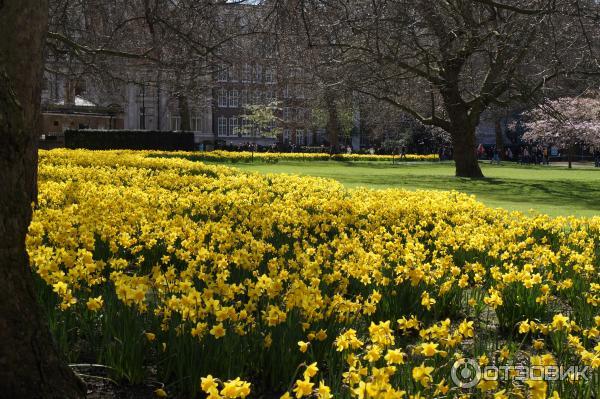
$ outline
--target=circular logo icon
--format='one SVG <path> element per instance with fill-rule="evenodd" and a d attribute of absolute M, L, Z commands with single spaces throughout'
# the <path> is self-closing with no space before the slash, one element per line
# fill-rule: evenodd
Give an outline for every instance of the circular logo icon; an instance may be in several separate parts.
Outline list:
<path fill-rule="evenodd" d="M 473 359 L 459 359 L 453 364 L 451 372 L 451 376 L 452 380 L 456 386 L 467 389 L 473 387 L 477 385 L 481 378 L 481 369 L 477 361 Z"/>

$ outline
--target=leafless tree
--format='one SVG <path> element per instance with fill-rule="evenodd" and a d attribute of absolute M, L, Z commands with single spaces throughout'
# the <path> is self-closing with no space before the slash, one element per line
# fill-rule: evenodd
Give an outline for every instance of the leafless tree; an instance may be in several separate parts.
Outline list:
<path fill-rule="evenodd" d="M 417 0 L 279 0 L 286 3 L 285 10 L 295 13 L 297 19 L 303 22 L 309 47 L 338 49 L 336 64 L 344 68 L 348 82 L 354 90 L 386 102 L 411 115 L 423 123 L 441 128 L 451 133 L 456 163 L 456 176 L 483 177 L 474 152 L 476 129 L 483 113 L 491 107 L 531 101 L 558 77 L 575 74 L 592 76 L 600 70 L 597 56 L 598 38 L 598 4 L 594 1 L 548 0 L 519 0 L 508 2 L 489 0 L 447 0 L 439 1 Z"/>
<path fill-rule="evenodd" d="M 211 88 L 211 77 L 222 67 L 224 48 L 235 47 L 244 37 L 258 34 L 261 28 L 253 18 L 248 19 L 249 23 L 242 29 L 232 21 L 230 10 L 243 2 L 182 0 L 176 2 L 164 0 L 105 1 L 50 0 L 50 24 L 47 45 L 47 70 L 75 80 L 82 75 L 97 82 L 99 87 L 107 87 L 106 93 L 111 95 L 122 90 L 128 82 L 142 87 L 154 97 L 160 92 L 167 92 L 181 118 L 181 129 L 186 130 L 190 129 L 190 112 L 195 105 L 206 106 Z"/>

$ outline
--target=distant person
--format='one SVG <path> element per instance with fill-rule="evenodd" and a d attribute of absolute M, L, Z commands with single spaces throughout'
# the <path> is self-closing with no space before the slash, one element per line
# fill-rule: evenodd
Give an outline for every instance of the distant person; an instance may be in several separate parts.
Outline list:
<path fill-rule="evenodd" d="M 404 146 L 401 146 L 400 151 L 400 159 L 406 159 L 406 146 L 402 145 Z"/>
<path fill-rule="evenodd" d="M 543 151 L 542 147 L 538 146 L 535 151 L 536 159 L 536 164 L 541 164 L 544 162 L 543 157 Z"/>
<path fill-rule="evenodd" d="M 594 157 L 595 167 L 600 167 L 600 147 L 595 147 L 594 152 Z"/>
<path fill-rule="evenodd" d="M 486 151 L 482 143 L 481 145 L 481 142 L 477 148 L 476 152 L 478 159 L 482 159 Z"/>
<path fill-rule="evenodd" d="M 530 153 L 527 147 L 525 147 L 523 148 L 523 152 L 522 163 L 525 164 L 529 164 L 530 162 Z"/>
<path fill-rule="evenodd" d="M 513 155 L 512 151 L 510 147 L 507 147 L 505 150 L 505 157 L 508 161 L 512 161 L 513 159 Z"/>
<path fill-rule="evenodd" d="M 492 164 L 496 163 L 496 164 L 500 165 L 500 152 L 497 147 L 494 147 L 492 150 L 492 155 L 490 163 Z"/>
<path fill-rule="evenodd" d="M 547 146 L 544 146 L 542 154 L 543 156 L 543 162 L 545 165 L 549 165 L 549 151 Z"/>

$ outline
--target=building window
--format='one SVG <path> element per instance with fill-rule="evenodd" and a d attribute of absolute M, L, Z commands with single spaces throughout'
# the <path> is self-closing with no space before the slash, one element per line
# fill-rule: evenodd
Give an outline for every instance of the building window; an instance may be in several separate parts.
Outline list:
<path fill-rule="evenodd" d="M 301 130 L 296 130 L 296 143 L 298 146 L 302 146 L 305 145 L 305 139 L 304 130 L 300 129 Z"/>
<path fill-rule="evenodd" d="M 224 89 L 220 89 L 218 92 L 218 106 L 224 108 L 225 106 L 226 108 L 228 103 L 227 100 L 227 91 Z"/>
<path fill-rule="evenodd" d="M 82 79 L 78 79 L 75 83 L 74 88 L 74 93 L 77 97 L 78 96 L 85 94 L 87 91 L 87 86 L 86 81 Z"/>
<path fill-rule="evenodd" d="M 231 82 L 238 82 L 238 67 L 234 66 L 230 66 L 228 69 L 228 80 Z"/>
<path fill-rule="evenodd" d="M 274 72 L 273 68 L 269 67 L 265 68 L 265 83 L 269 84 L 273 84 L 275 83 L 275 79 Z"/>
<path fill-rule="evenodd" d="M 292 70 L 292 77 L 298 80 L 302 79 L 303 75 L 303 73 L 302 68 L 298 67 L 297 67 Z"/>
<path fill-rule="evenodd" d="M 239 91 L 237 90 L 233 90 L 229 92 L 229 107 L 231 108 L 235 108 L 239 107 Z"/>
<path fill-rule="evenodd" d="M 228 135 L 230 136 L 234 136 L 238 135 L 239 131 L 238 130 L 238 121 L 237 117 L 232 117 L 230 118 L 229 119 L 229 124 Z"/>
<path fill-rule="evenodd" d="M 226 135 L 227 133 L 227 119 L 226 117 L 220 116 L 218 119 L 218 136 L 222 137 Z"/>
<path fill-rule="evenodd" d="M 248 137 L 250 134 L 250 122 L 245 118 L 240 118 L 240 132 L 242 137 Z"/>
<path fill-rule="evenodd" d="M 261 91 L 257 90 L 255 90 L 253 94 L 252 104 L 258 105 L 261 104 L 262 100 L 262 95 Z"/>
<path fill-rule="evenodd" d="M 254 82 L 257 83 L 262 83 L 262 66 L 260 65 L 256 65 L 254 69 Z"/>
<path fill-rule="evenodd" d="M 267 103 L 271 103 L 271 102 L 275 101 L 275 97 L 274 92 L 273 90 L 267 90 L 269 91 L 265 92 L 265 100 Z"/>
<path fill-rule="evenodd" d="M 290 88 L 289 85 L 285 85 L 285 86 L 283 90 L 283 98 L 287 99 L 291 98 Z"/>
<path fill-rule="evenodd" d="M 202 119 L 200 115 L 196 114 L 197 115 L 193 115 L 191 119 L 191 130 L 194 131 L 198 132 L 202 131 Z"/>
<path fill-rule="evenodd" d="M 241 91 L 241 106 L 244 107 L 248 105 L 248 90 L 245 90 L 245 89 Z"/>
<path fill-rule="evenodd" d="M 227 82 L 228 75 L 229 73 L 229 69 L 227 65 L 223 64 L 221 64 L 220 66 L 219 64 L 219 69 L 217 73 L 217 82 Z"/>
<path fill-rule="evenodd" d="M 282 140 L 284 144 L 289 144 L 290 142 L 290 129 L 284 129 L 282 135 Z"/>
<path fill-rule="evenodd" d="M 290 119 L 291 112 L 291 108 L 289 107 L 284 107 L 283 110 L 283 119 L 287 121 L 288 120 Z"/>
<path fill-rule="evenodd" d="M 313 138 L 311 130 L 306 129 L 306 146 L 307 144 L 309 146 L 313 144 Z"/>
<path fill-rule="evenodd" d="M 170 119 L 170 127 L 172 131 L 177 131 L 181 130 L 181 117 L 179 116 L 171 116 Z"/>
<path fill-rule="evenodd" d="M 243 83 L 247 83 L 251 82 L 252 76 L 252 68 L 250 64 L 244 64 L 242 70 L 242 81 Z"/>

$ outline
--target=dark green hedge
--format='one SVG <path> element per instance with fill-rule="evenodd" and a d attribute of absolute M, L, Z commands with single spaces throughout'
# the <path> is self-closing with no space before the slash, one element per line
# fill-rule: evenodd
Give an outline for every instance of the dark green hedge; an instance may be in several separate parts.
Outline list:
<path fill-rule="evenodd" d="M 179 150 L 188 151 L 192 151 L 196 149 L 194 143 L 194 132 L 176 132 L 133 130 L 98 130 L 86 129 L 84 130 L 69 130 L 65 131 L 65 146 L 72 149 L 81 148 L 96 150 L 124 149 L 141 150 L 152 150 L 175 151 Z"/>

